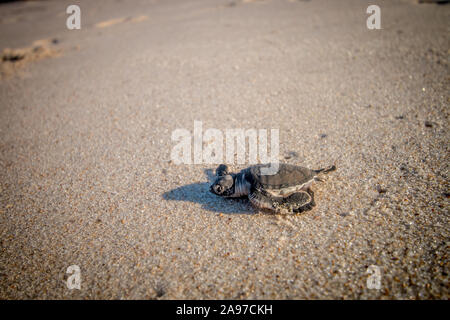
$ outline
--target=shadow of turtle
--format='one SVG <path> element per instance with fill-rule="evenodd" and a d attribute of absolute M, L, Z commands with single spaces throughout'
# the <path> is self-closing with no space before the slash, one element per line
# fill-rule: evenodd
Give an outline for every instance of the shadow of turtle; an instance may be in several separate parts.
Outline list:
<path fill-rule="evenodd" d="M 212 194 L 209 190 L 210 184 L 206 182 L 202 183 L 195 183 L 179 187 L 166 192 L 162 195 L 163 199 L 169 201 L 186 201 L 201 204 L 203 209 L 214 212 L 228 214 L 254 214 L 255 210 L 251 206 L 247 198 L 223 198 Z"/>
<path fill-rule="evenodd" d="M 216 179 L 218 177 L 213 173 L 215 172 L 211 169 L 206 169 L 205 168 L 204 173 L 208 180 L 208 182 L 212 184 Z"/>

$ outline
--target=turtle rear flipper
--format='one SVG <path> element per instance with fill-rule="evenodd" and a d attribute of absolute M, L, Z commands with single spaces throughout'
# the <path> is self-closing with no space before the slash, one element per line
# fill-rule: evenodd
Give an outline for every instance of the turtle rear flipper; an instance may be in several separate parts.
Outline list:
<path fill-rule="evenodd" d="M 274 211 L 278 213 L 300 213 L 312 209 L 313 206 L 315 206 L 314 198 L 314 194 L 311 190 L 295 192 L 287 197 L 277 197 L 271 196 L 265 193 L 258 190 L 255 190 L 249 194 L 249 199 L 252 204 L 256 207 L 260 209 L 269 209 Z"/>
<path fill-rule="evenodd" d="M 335 171 L 336 170 L 336 166 L 334 165 L 331 166 L 329 166 L 329 167 L 316 170 L 312 170 L 317 174 L 326 174 L 332 171 Z"/>
<path fill-rule="evenodd" d="M 314 194 L 312 190 L 297 192 L 283 199 L 283 203 L 282 207 L 286 208 L 289 211 L 296 213 L 301 213 L 305 211 L 311 210 L 315 205 Z"/>

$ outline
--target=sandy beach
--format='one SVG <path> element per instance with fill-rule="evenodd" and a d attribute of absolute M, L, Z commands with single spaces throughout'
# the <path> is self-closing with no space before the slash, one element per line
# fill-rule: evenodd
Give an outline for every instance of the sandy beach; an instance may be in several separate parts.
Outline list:
<path fill-rule="evenodd" d="M 367 2 L 356 0 L 326 1 L 252 0 L 171 0 L 77 1 L 81 9 L 81 30 L 68 30 L 66 8 L 73 2 L 52 0 L 0 3 L 0 210 L 0 299 L 449 299 L 450 214 L 449 209 L 449 101 L 450 6 L 411 0 L 376 1 L 381 9 L 381 30 L 367 29 Z M 171 157 L 173 131 L 184 128 L 193 134 L 195 120 L 202 123 L 203 131 L 212 128 L 225 132 L 229 128 L 279 130 L 279 161 L 316 169 L 335 164 L 337 169 L 314 187 L 316 207 L 300 215 L 276 215 L 258 211 L 245 199 L 222 199 L 208 191 L 216 164 L 176 164 Z M 78 265 L 81 289 L 68 288 L 68 266 Z M 369 286 L 372 270 L 378 270 L 378 287 Z M 249 165 L 234 163 L 231 168 L 238 171 Z"/>

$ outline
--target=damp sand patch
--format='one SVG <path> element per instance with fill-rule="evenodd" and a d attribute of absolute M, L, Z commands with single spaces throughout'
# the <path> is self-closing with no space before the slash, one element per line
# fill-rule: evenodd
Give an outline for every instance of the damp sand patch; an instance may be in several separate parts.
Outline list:
<path fill-rule="evenodd" d="M 0 80 L 16 74 L 28 64 L 37 61 L 47 58 L 56 57 L 61 55 L 62 50 L 55 46 L 60 42 L 56 39 L 47 39 L 43 40 L 36 40 L 31 46 L 17 49 L 5 48 L 0 55 Z"/>

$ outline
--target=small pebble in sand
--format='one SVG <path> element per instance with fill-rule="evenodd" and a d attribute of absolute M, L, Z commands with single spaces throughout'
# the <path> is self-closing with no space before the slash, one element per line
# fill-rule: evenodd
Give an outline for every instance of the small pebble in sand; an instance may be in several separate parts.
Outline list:
<path fill-rule="evenodd" d="M 378 193 L 383 194 L 387 192 L 387 189 L 386 188 L 382 188 L 379 184 L 378 186 L 377 184 L 376 189 L 378 192 Z"/>
<path fill-rule="evenodd" d="M 424 125 L 425 123 L 425 127 L 430 128 L 434 127 L 433 126 L 432 122 L 429 121 L 425 121 Z"/>
<path fill-rule="evenodd" d="M 284 157 L 285 159 L 298 158 L 298 153 L 294 151 L 291 151 Z"/>

